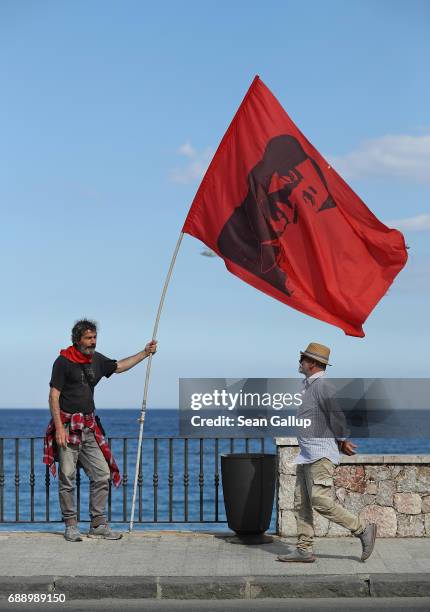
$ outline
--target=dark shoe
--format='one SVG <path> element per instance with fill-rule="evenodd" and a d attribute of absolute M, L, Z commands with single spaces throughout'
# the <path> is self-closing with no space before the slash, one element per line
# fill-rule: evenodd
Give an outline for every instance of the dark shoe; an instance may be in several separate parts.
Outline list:
<path fill-rule="evenodd" d="M 362 548 L 362 552 L 361 561 L 364 561 L 368 559 L 372 553 L 374 548 L 377 530 L 377 525 L 373 523 L 368 524 L 363 532 L 357 536 L 361 540 Z"/>
<path fill-rule="evenodd" d="M 72 524 L 74 525 L 69 525 L 65 527 L 65 530 L 64 537 L 67 541 L 74 542 L 78 542 L 82 541 L 82 538 L 79 530 L 77 526 L 78 525 Z"/>
<path fill-rule="evenodd" d="M 311 563 L 317 560 L 312 551 L 305 551 L 296 547 L 295 549 L 288 553 L 284 555 L 279 555 L 277 558 L 278 561 L 287 562 L 296 562 Z"/>
<path fill-rule="evenodd" d="M 91 526 L 88 535 L 89 538 L 99 538 L 111 540 L 117 540 L 122 538 L 123 534 L 118 532 L 114 532 L 108 525 L 104 524 L 95 527 Z"/>

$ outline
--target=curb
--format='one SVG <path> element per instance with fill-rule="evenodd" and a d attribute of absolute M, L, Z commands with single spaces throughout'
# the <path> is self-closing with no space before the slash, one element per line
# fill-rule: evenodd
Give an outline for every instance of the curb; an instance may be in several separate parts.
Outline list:
<path fill-rule="evenodd" d="M 349 597 L 353 598 L 380 597 L 430 597 L 430 574 L 371 574 L 365 575 L 264 576 L 234 577 L 205 577 L 191 576 L 187 577 L 157 576 L 114 576 L 99 577 L 77 576 L 62 577 L 58 576 L 0 577 L 0 601 L 6 599 L 11 593 L 64 593 L 68 600 L 97 599 L 224 599 L 295 598 L 306 598 Z"/>

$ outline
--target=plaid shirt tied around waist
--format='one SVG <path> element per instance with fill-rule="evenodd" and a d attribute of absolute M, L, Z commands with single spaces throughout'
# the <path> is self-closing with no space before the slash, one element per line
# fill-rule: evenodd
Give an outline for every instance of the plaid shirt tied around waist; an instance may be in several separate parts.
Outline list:
<path fill-rule="evenodd" d="M 112 481 L 117 488 L 121 482 L 121 476 L 109 445 L 104 436 L 101 428 L 95 418 L 94 413 L 84 415 L 83 413 L 68 413 L 60 410 L 61 419 L 63 424 L 70 423 L 68 435 L 68 440 L 70 444 L 81 445 L 82 441 L 82 433 L 85 426 L 94 432 L 95 439 L 110 469 Z M 48 465 L 53 476 L 56 477 L 56 470 L 55 461 L 58 461 L 58 450 L 55 437 L 55 425 L 52 417 L 46 431 L 44 441 L 44 450 L 43 463 Z"/>

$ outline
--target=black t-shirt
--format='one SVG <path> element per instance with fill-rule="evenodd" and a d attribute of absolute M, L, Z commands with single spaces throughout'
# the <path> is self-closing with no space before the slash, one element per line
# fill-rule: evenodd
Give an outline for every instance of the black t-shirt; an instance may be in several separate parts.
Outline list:
<path fill-rule="evenodd" d="M 70 413 L 80 412 L 84 414 L 89 414 L 95 409 L 94 400 L 94 387 L 100 380 L 104 376 L 108 378 L 115 372 L 117 365 L 117 361 L 106 357 L 96 351 L 92 358 L 92 362 L 88 364 L 80 364 L 72 362 L 65 357 L 61 355 L 56 359 L 53 365 L 52 374 L 49 386 L 54 387 L 60 391 L 60 396 L 59 400 L 61 410 Z"/>

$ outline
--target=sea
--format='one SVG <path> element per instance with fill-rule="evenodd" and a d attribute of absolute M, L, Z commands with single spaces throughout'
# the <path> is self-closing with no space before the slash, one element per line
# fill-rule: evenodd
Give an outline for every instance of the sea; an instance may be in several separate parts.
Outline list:
<path fill-rule="evenodd" d="M 141 476 L 134 518 L 134 529 L 159 530 L 228 531 L 222 493 L 220 459 L 222 454 L 251 452 L 277 453 L 273 438 L 247 439 L 190 439 L 186 442 L 179 435 L 179 411 L 174 409 L 148 409 L 145 416 Z M 46 471 L 43 462 L 43 437 L 50 418 L 48 409 L 0 409 L 0 530 L 58 531 L 62 527 L 58 503 L 58 479 L 51 475 L 49 479 L 49 497 L 46 493 Z M 125 529 L 130 521 L 139 429 L 139 410 L 127 409 L 100 409 L 96 412 L 100 417 L 122 475 L 123 480 L 119 488 L 112 487 L 110 524 L 115 528 Z M 430 439 L 395 439 L 355 439 L 358 453 L 409 454 L 430 454 Z M 81 469 L 81 492 L 78 500 L 82 525 L 88 524 L 88 479 Z M 270 529 L 274 531 L 276 519 L 274 507 Z M 31 473 L 34 472 L 34 487 L 31 487 Z M 33 466 L 32 470 L 31 447 L 33 443 Z M 30 437 L 37 437 L 32 444 Z M 50 522 L 46 522 L 48 512 Z"/>

